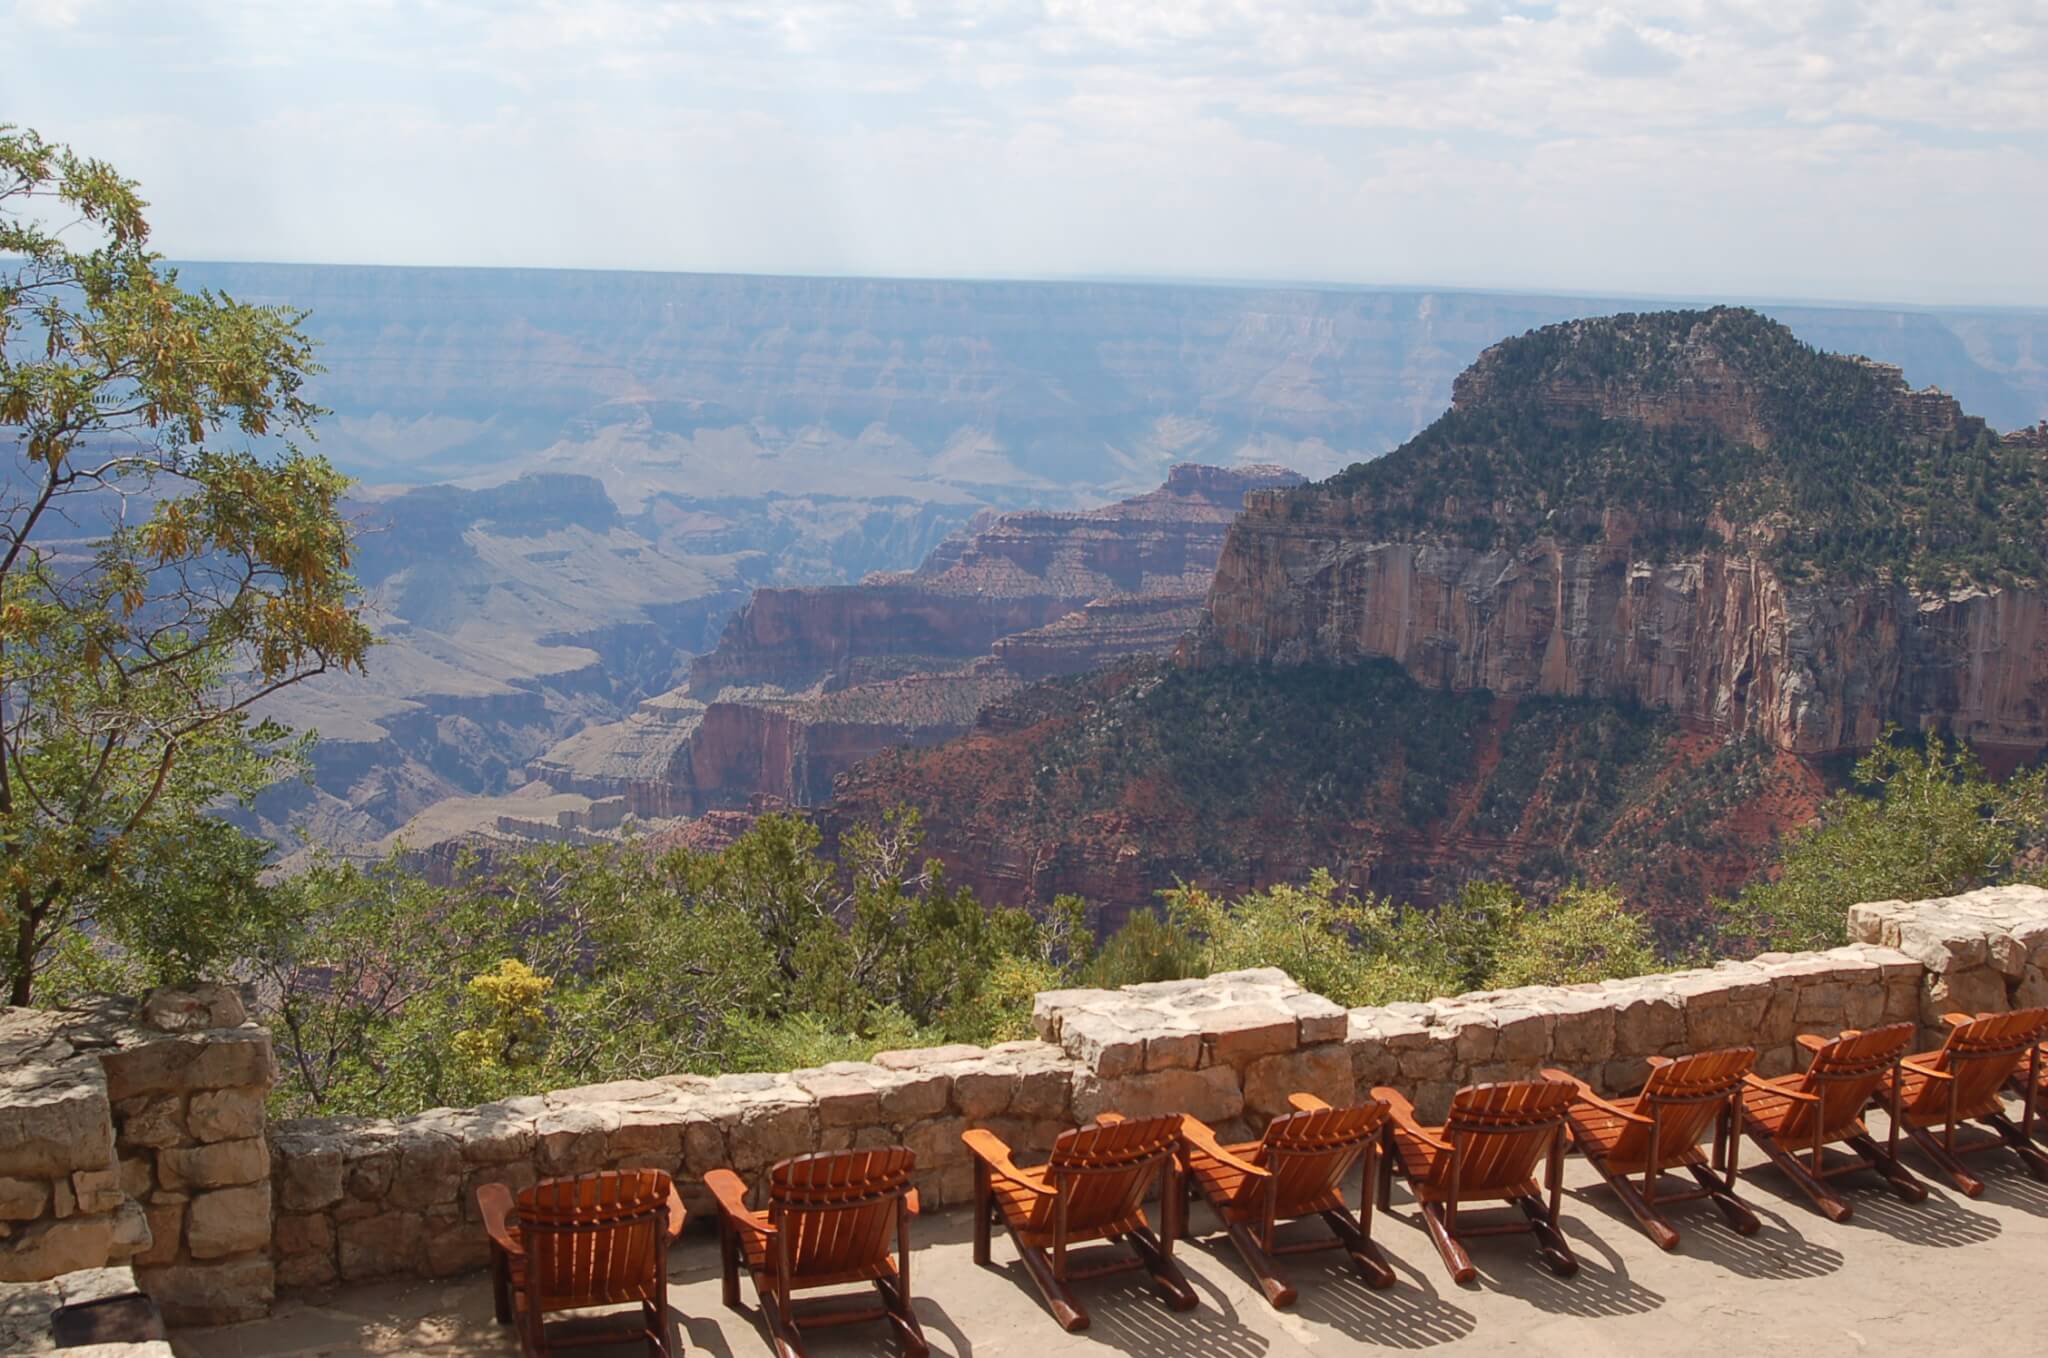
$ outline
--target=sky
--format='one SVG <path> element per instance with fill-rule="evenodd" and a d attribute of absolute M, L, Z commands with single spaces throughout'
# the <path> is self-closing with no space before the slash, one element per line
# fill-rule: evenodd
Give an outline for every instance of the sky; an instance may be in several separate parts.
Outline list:
<path fill-rule="evenodd" d="M 144 185 L 160 250 L 176 258 L 964 277 L 1143 277 L 1511 288 L 1667 296 L 2048 305 L 2048 4 L 2040 0 L 1679 0 L 1633 5 L 1464 0 L 1058 0 L 925 3 L 391 0 L 0 0 L 0 117 L 108 160 Z"/>

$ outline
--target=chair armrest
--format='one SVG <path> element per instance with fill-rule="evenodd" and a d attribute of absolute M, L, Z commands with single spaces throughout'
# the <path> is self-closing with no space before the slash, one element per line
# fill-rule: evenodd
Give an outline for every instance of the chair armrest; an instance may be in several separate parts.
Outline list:
<path fill-rule="evenodd" d="M 705 1175 L 704 1184 L 707 1190 L 712 1193 L 723 1215 L 732 1223 L 744 1229 L 765 1235 L 772 1235 L 776 1229 L 768 1220 L 745 1205 L 746 1186 L 735 1173 L 725 1169 L 715 1169 Z"/>
<path fill-rule="evenodd" d="M 674 1240 L 681 1235 L 687 1221 L 687 1212 L 679 1192 L 672 1183 L 668 1197 L 668 1218 L 666 1228 L 667 1239 Z"/>
<path fill-rule="evenodd" d="M 1821 1103 L 1821 1096 L 1756 1076 L 1752 1073 L 1744 1073 L 1743 1080 L 1746 1086 L 1771 1094 L 1785 1096 L 1801 1102 L 1810 1103 Z"/>
<path fill-rule="evenodd" d="M 1412 1104 L 1401 1092 L 1390 1087 L 1374 1087 L 1371 1096 L 1389 1104 L 1389 1119 L 1404 1133 L 1420 1140 L 1443 1152 L 1451 1152 L 1451 1145 L 1420 1125 L 1416 1118 Z"/>
<path fill-rule="evenodd" d="M 1838 1039 L 1827 1039 L 1811 1034 L 1799 1034 L 1795 1039 L 1797 1044 L 1811 1053 L 1816 1053 L 1825 1048 L 1830 1042 Z M 1842 1036 L 1850 1035 L 1846 1033 Z"/>
<path fill-rule="evenodd" d="M 1675 1058 L 1659 1055 L 1653 1055 L 1646 1058 L 1646 1062 L 1653 1070 L 1672 1064 Z"/>
<path fill-rule="evenodd" d="M 1127 1120 L 1120 1112 L 1106 1111 L 1096 1115 L 1093 1120 L 1095 1124 L 1103 1126 L 1116 1125 Z"/>
<path fill-rule="evenodd" d="M 903 1210 L 909 1215 L 915 1217 L 921 1213 L 921 1204 L 918 1192 L 914 1187 L 906 1190 L 902 1202 Z"/>
<path fill-rule="evenodd" d="M 523 1254 L 523 1247 L 511 1224 L 511 1220 L 515 1207 L 514 1195 L 508 1186 L 498 1183 L 484 1183 L 477 1188 L 477 1199 L 480 1213 L 487 1233 L 496 1245 L 509 1253 L 517 1255 Z"/>
<path fill-rule="evenodd" d="M 983 1129 L 971 1128 L 961 1133 L 962 1140 L 972 1154 L 986 1165 L 990 1171 L 1021 1186 L 1046 1196 L 1056 1196 L 1056 1188 L 1041 1177 L 1023 1169 L 1014 1163 L 1010 1149 L 1000 1138 Z"/>
<path fill-rule="evenodd" d="M 1241 1158 L 1223 1146 L 1207 1125 L 1190 1115 L 1182 1115 L 1181 1134 L 1186 1146 L 1251 1177 L 1263 1179 L 1271 1177 L 1271 1171 Z"/>
<path fill-rule="evenodd" d="M 1330 1108 L 1329 1104 L 1315 1095 L 1303 1092 L 1297 1092 L 1289 1095 L 1289 1105 L 1298 1112 L 1322 1111 Z"/>
<path fill-rule="evenodd" d="M 1541 1074 L 1553 1080 L 1570 1083 L 1576 1087 L 1575 1102 L 1589 1104 L 1602 1111 L 1630 1122 L 1646 1126 L 1652 1125 L 1653 1119 L 1601 1097 L 1584 1081 L 1561 1070 L 1545 1069 Z"/>
<path fill-rule="evenodd" d="M 1935 1058 L 1920 1056 L 1908 1056 L 1900 1058 L 1900 1065 L 1928 1078 L 1948 1081 L 1952 1081 L 1956 1078 L 1953 1072 L 1942 1070 L 1924 1063 Z"/>
<path fill-rule="evenodd" d="M 1962 1026 L 1976 1021 L 1976 1016 L 1971 1014 L 1956 1012 L 1952 1012 L 1942 1015 L 1942 1022 L 1952 1028 Z"/>

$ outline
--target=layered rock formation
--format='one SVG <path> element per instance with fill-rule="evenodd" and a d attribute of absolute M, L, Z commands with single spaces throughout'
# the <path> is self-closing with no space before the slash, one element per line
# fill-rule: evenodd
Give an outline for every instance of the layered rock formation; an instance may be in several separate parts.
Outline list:
<path fill-rule="evenodd" d="M 1944 727 L 1977 744 L 2037 752 L 2048 739 L 2048 596 L 2008 561 L 2041 554 L 2043 524 L 1988 525 L 2007 556 L 1976 560 L 1973 533 L 1948 520 L 1982 516 L 1968 496 L 1887 499 L 1895 479 L 1967 477 L 1973 455 L 1996 467 L 1982 424 L 1939 391 L 1910 389 L 1897 368 L 1855 359 L 1811 358 L 1841 390 L 1810 396 L 1832 427 L 1809 432 L 1799 398 L 1716 313 L 1702 313 L 1639 370 L 1605 374 L 1540 367 L 1511 341 L 1490 350 L 1456 385 L 1452 417 L 1467 424 L 1323 486 L 1252 497 L 1222 556 L 1199 640 L 1189 651 L 1201 663 L 1339 663 L 1390 657 L 1433 688 L 1622 699 L 1662 708 L 1717 732 L 1757 734 L 1778 748 L 1810 756 L 1868 746 L 1886 724 Z M 1504 413 L 1519 419 L 1520 438 L 1541 440 L 1589 418 L 1655 457 L 1653 439 L 1677 432 L 1758 483 L 1717 485 L 1704 458 L 1670 507 L 1615 496 L 1477 503 L 1436 487 L 1500 451 L 1471 438 L 1474 422 Z M 1798 505 L 1800 464 L 1822 440 L 1850 439 L 1845 474 L 1865 456 L 1874 504 L 1834 523 L 1799 518 L 1834 511 Z M 1864 520 L 1894 514 L 1904 545 L 1837 568 L 1828 555 L 1883 529 Z M 2039 494 L 2037 460 L 2015 456 L 2005 472 L 2006 494 Z M 1484 470 L 1508 485 L 1513 457 Z M 1758 498 L 1776 482 L 1795 493 Z"/>
<path fill-rule="evenodd" d="M 1227 531 L 1248 493 L 1298 484 L 1301 478 L 1285 469 L 1180 466 L 1157 491 L 1087 512 L 1026 512 L 984 517 L 973 530 L 942 543 L 915 572 L 873 576 L 857 587 L 761 589 L 729 622 L 715 649 L 694 661 L 685 686 L 645 703 L 626 721 L 585 729 L 532 762 L 530 773 L 550 786 L 594 796 L 623 795 L 641 816 L 674 816 L 741 807 L 763 794 L 797 806 L 824 803 L 840 773 L 890 747 L 934 743 L 967 730 L 984 707 L 1033 680 L 1080 672 L 1130 655 L 1168 653 L 1197 617 Z"/>

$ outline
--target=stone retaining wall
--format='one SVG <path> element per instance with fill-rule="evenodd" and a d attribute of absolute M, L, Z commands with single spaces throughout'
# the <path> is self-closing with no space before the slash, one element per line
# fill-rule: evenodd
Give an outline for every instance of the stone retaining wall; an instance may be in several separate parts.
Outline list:
<path fill-rule="evenodd" d="M 1188 1111 L 1233 1135 L 1254 1133 L 1300 1089 L 1339 1103 L 1386 1083 L 1405 1090 L 1426 1117 L 1441 1114 L 1458 1085 L 1565 1067 L 1610 1093 L 1638 1087 L 1649 1056 L 1728 1045 L 1756 1045 L 1766 1074 L 1797 1068 L 1796 1036 L 1906 1020 L 1932 1028 L 1947 1009 L 1993 1010 L 2048 1000 L 2048 890 L 2004 887 L 1941 901 L 1856 906 L 1850 946 L 1591 985 L 1528 988 L 1348 1011 L 1270 969 L 1112 990 L 1060 990 L 1036 997 L 1036 1041 L 904 1051 L 792 1073 L 623 1081 L 400 1119 L 308 1119 L 269 1125 L 267 1155 L 250 1128 L 271 1061 L 267 1035 L 208 1012 L 193 1032 L 138 1041 L 133 1021 L 89 1051 L 70 1028 L 50 1027 L 0 1094 L 0 1214 L 34 1206 L 33 1224 L 6 1239 L 17 1260 L 66 1221 L 98 1222 L 69 1232 L 110 1258 L 134 1252 L 140 1278 L 177 1322 L 221 1299 L 256 1307 L 271 1285 L 303 1289 L 391 1276 L 441 1276 L 479 1267 L 486 1257 L 474 1190 L 607 1167 L 657 1166 L 675 1175 L 694 1211 L 709 1208 L 700 1181 L 711 1168 L 732 1167 L 751 1179 L 774 1160 L 811 1150 L 903 1143 L 917 1152 L 922 1196 L 934 1208 L 968 1200 L 972 1173 L 958 1134 L 971 1125 L 993 1129 L 1032 1160 L 1065 1128 L 1112 1108 L 1131 1116 Z M 0 1042 L 35 1025 L 0 1010 Z M 134 1244 L 138 1210 L 156 1243 Z M 250 1213 L 275 1210 L 266 1239 Z M 59 1216 L 59 1182 L 67 1186 L 71 1215 Z M 118 1199 L 97 1176 L 114 1167 Z M 65 1250 L 43 1245 L 43 1268 Z"/>
<path fill-rule="evenodd" d="M 265 1314 L 273 1294 L 272 1221 L 264 1105 L 275 1076 L 269 1033 L 250 1022 L 236 993 L 216 985 L 191 992 L 157 992 L 139 1003 L 111 1000 L 73 1011 L 0 1010 L 0 1281 L 33 1281 L 126 1260 L 171 1323 L 210 1323 Z"/>

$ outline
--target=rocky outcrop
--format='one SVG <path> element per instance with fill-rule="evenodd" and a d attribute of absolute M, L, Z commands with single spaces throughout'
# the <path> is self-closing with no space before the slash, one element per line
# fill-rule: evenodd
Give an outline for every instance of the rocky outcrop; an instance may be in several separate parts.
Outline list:
<path fill-rule="evenodd" d="M 1196 657 L 1211 663 L 1352 663 L 1371 656 L 1393 659 L 1431 687 L 1577 697 L 1619 698 L 1667 709 L 1719 732 L 1759 734 L 1781 749 L 1811 756 L 1868 746 L 1887 723 L 1944 726 L 1976 744 L 2038 750 L 2048 739 L 2048 600 L 2038 591 L 2006 588 L 1929 591 L 1876 582 L 1793 583 L 1752 552 L 1712 551 L 1660 563 L 1633 551 L 1628 515 L 1609 515 L 1590 544 L 1542 537 L 1524 547 L 1481 551 L 1439 537 L 1393 542 L 1358 535 L 1345 503 L 1262 498 L 1248 508 L 1220 562 Z"/>
<path fill-rule="evenodd" d="M 1317 487 L 1251 496 L 1222 553 L 1199 637 L 1184 653 L 1197 663 L 1343 664 L 1388 657 L 1434 688 L 1626 700 L 1670 710 L 1691 723 L 1811 757 L 1868 746 L 1887 724 L 1946 728 L 1976 744 L 2033 753 L 2048 743 L 2048 597 L 2039 586 L 2043 525 L 1994 502 L 2041 489 L 2024 464 L 1994 493 L 1955 495 L 1951 467 L 1994 456 L 1985 426 L 1939 390 L 1913 390 L 1895 366 L 1816 354 L 1749 313 L 1720 311 L 1578 323 L 1496 346 L 1455 383 L 1453 412 L 1397 454 Z"/>

